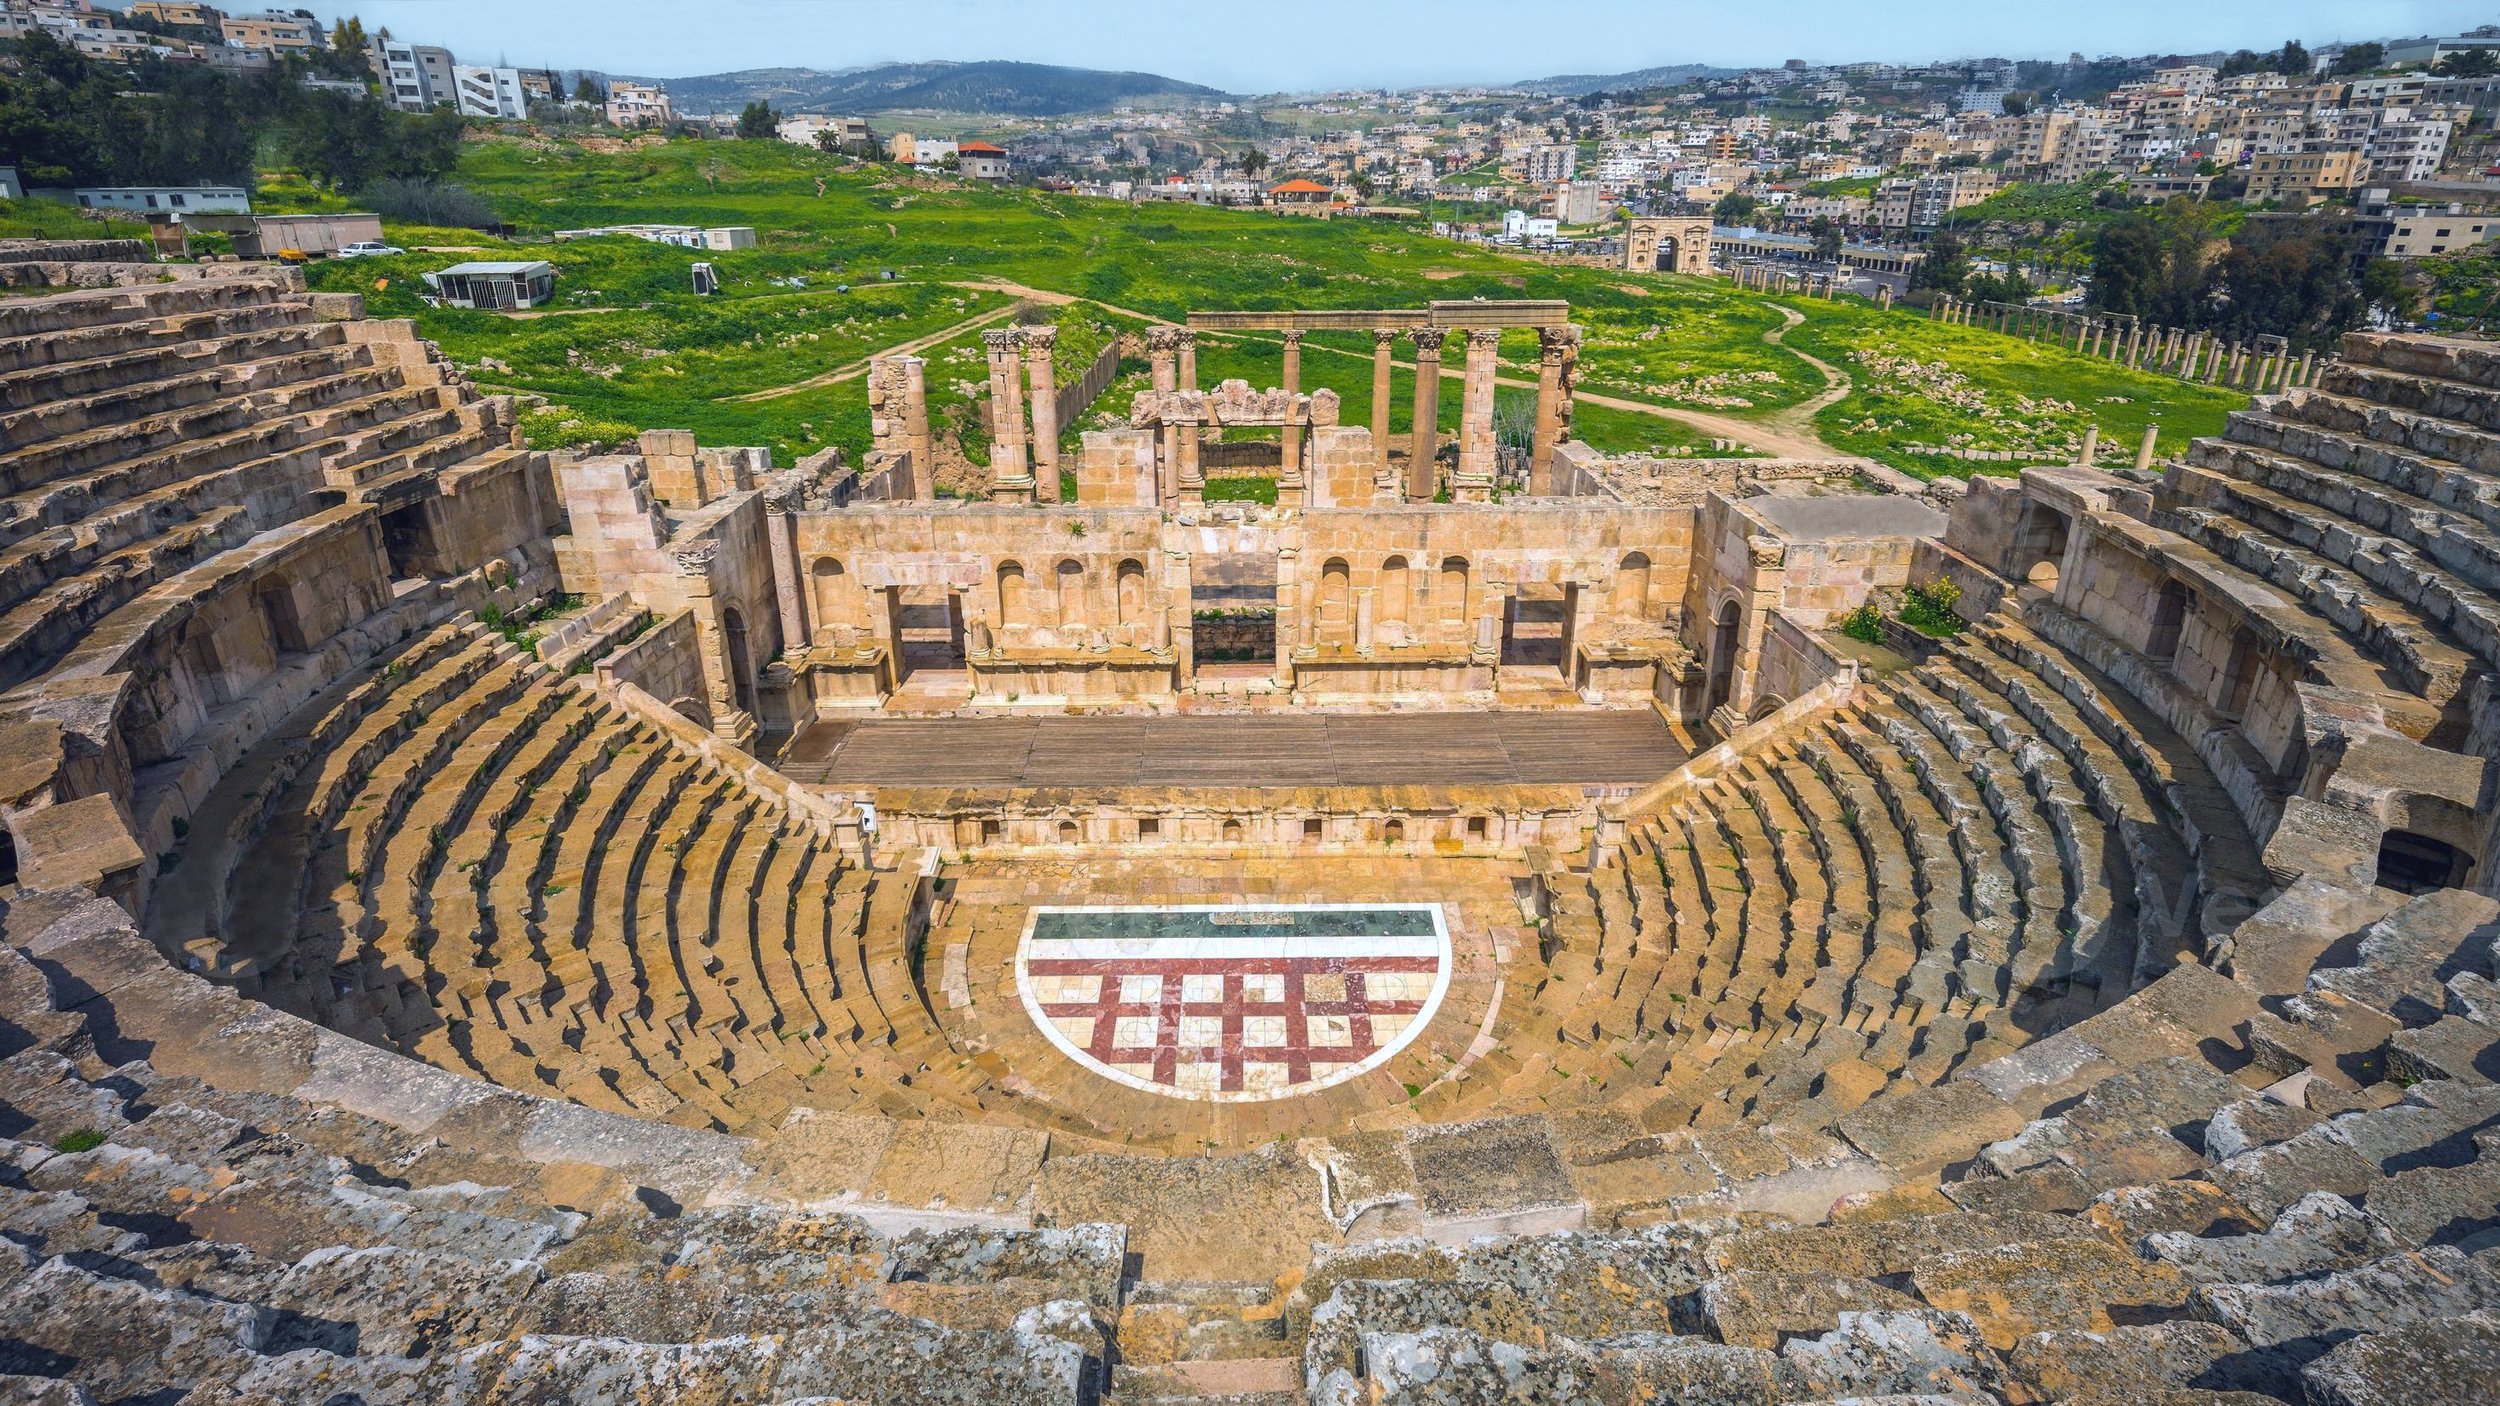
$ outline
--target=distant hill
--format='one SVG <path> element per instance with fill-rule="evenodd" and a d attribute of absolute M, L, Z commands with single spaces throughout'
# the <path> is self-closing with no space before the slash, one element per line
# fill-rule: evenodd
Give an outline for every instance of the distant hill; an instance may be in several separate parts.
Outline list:
<path fill-rule="evenodd" d="M 1589 93 L 1669 87 L 1696 79 L 1731 76 L 1741 71 L 1698 64 L 1685 64 L 1649 68 L 1608 75 L 1561 75 L 1519 82 L 1512 86 L 1531 91 L 1561 96 L 1577 96 Z"/>
<path fill-rule="evenodd" d="M 1126 101 L 1154 97 L 1224 97 L 1219 90 L 1148 73 L 1113 72 L 1004 61 L 900 63 L 829 72 L 803 68 L 775 68 L 663 80 L 680 111 L 734 111 L 757 99 L 784 110 L 811 109 L 849 115 L 908 109 L 932 109 L 1039 117 L 1108 110 Z"/>

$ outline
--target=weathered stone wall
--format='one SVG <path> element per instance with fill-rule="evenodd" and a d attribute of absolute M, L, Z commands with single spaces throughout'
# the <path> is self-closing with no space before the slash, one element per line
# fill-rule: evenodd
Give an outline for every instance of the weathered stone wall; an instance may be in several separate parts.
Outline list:
<path fill-rule="evenodd" d="M 1004 791 L 969 799 L 962 791 L 885 787 L 878 790 L 881 845 L 930 848 L 950 860 L 1032 853 L 1066 853 L 1071 846 L 1169 851 L 1175 858 L 1237 852 L 1333 857 L 1416 855 L 1518 857 L 1534 846 L 1559 855 L 1586 851 L 1609 788 L 1555 787 L 1466 788 L 1462 787 L 1158 788 Z"/>
<path fill-rule="evenodd" d="M 1850 671 L 1854 666 L 1821 636 L 1822 626 L 1808 623 L 1795 612 L 1775 609 L 1770 616 L 1761 653 L 1754 712 L 1786 704 L 1807 694 L 1819 685 Z"/>
<path fill-rule="evenodd" d="M 599 662 L 594 669 L 603 689 L 633 685 L 677 713 L 707 729 L 713 726 L 710 689 L 702 656 L 704 647 L 695 612 L 681 608 Z"/>

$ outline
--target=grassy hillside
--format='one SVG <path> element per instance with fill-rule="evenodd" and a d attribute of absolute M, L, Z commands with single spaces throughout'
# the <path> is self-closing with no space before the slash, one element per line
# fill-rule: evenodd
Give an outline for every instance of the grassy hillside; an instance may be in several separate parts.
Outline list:
<path fill-rule="evenodd" d="M 1719 281 L 1558 266 L 1436 239 L 1411 223 L 1297 218 L 1178 205 L 1138 206 L 909 176 L 772 142 L 666 142 L 593 152 L 568 143 L 491 136 L 467 145 L 459 179 L 494 203 L 522 242 L 511 247 L 462 231 L 392 229 L 407 258 L 315 266 L 315 285 L 368 292 L 377 314 L 414 316 L 486 385 L 547 395 L 591 428 L 689 426 L 710 442 L 768 443 L 783 462 L 827 444 L 865 448 L 864 388 L 853 378 L 762 401 L 732 399 L 837 373 L 877 350 L 958 328 L 932 346 L 933 409 L 946 414 L 959 380 L 979 381 L 978 328 L 962 324 L 1005 307 L 1013 286 L 1080 301 L 1065 317 L 1111 329 L 1197 310 L 1409 306 L 1435 299 L 1563 298 L 1589 334 L 1581 366 L 1586 390 L 1640 404 L 1750 420 L 1792 410 L 1825 388 L 1813 366 L 1762 339 L 1784 321 L 1772 302 Z M 1792 299 L 1807 321 L 1788 343 L 1843 366 L 1861 343 L 1922 347 L 2007 413 L 2048 385 L 2074 405 L 2107 412 L 2105 436 L 2157 410 L 2207 428 L 2220 422 L 2212 393 L 2046 348 L 1931 326 L 1919 314 Z M 458 249 L 547 258 L 559 267 L 558 317 L 520 319 L 421 308 L 413 276 L 465 256 Z M 711 255 L 628 240 L 535 242 L 556 229 L 638 221 L 755 225 L 760 247 Z M 1817 421 L 1835 444 L 1919 471 L 1937 466 L 1895 446 L 1932 440 L 1923 422 L 1859 430 L 1877 393 L 1865 389 Z M 1350 424 L 1368 420 L 1370 340 L 1362 335 L 1310 339 L 1304 383 L 1339 390 Z M 1709 442 L 1710 432 L 1641 411 L 1583 406 L 1579 433 L 1608 451 Z M 1275 380 L 1273 341 L 1207 339 L 1201 379 Z M 725 291 L 708 303 L 687 293 L 687 267 L 700 258 L 719 266 Z M 1534 379 L 1534 339 L 1517 333 L 1503 344 L 1504 376 Z M 336 204 L 296 187 L 271 185 L 270 203 Z M 1391 423 L 1403 431 L 1412 377 L 1400 368 Z M 1456 380 L 1442 387 L 1446 417 L 1456 419 Z M 559 441 L 558 417 L 542 417 L 533 428 Z"/>

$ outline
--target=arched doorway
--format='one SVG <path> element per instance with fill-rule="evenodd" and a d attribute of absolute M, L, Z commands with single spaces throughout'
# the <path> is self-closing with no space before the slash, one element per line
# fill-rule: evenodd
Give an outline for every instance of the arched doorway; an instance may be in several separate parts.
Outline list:
<path fill-rule="evenodd" d="M 1388 557 L 1381 569 L 1377 606 L 1377 617 L 1382 624 L 1404 626 L 1408 618 L 1411 590 L 1408 560 L 1402 555 Z"/>
<path fill-rule="evenodd" d="M 2408 830 L 2390 829 L 2384 833 L 2378 856 L 2377 885 L 2411 895 L 2464 886 L 2475 861 L 2472 856 L 2452 844 Z"/>
<path fill-rule="evenodd" d="M 834 557 L 824 557 L 816 560 L 811 569 L 811 596 L 815 613 L 815 631 L 820 640 L 826 639 L 840 626 L 852 624 L 845 590 L 847 582 L 843 565 Z"/>
<path fill-rule="evenodd" d="M 2193 603 L 2192 593 L 2184 583 L 2173 580 L 2164 583 L 2157 596 L 2145 652 L 2150 659 L 2167 662 L 2175 658 L 2186 616 Z"/>
<path fill-rule="evenodd" d="M 1319 638 L 1322 644 L 1341 645 L 1352 642 L 1352 625 L 1350 603 L 1350 568 L 1343 558 L 1331 558 L 1322 567 L 1318 605 Z"/>
<path fill-rule="evenodd" d="M 1056 605 L 1058 624 L 1064 630 L 1082 629 L 1086 623 L 1084 566 L 1072 558 L 1061 562 L 1056 569 Z"/>
<path fill-rule="evenodd" d="M 1146 574 L 1143 565 L 1132 558 L 1120 562 L 1116 569 L 1116 590 L 1117 622 L 1120 626 L 1133 629 L 1145 623 L 1147 612 Z"/>
<path fill-rule="evenodd" d="M 1643 552 L 1631 552 L 1620 561 L 1614 582 L 1610 609 L 1615 619 L 1628 621 L 1645 619 L 1650 586 L 1651 562 Z"/>
<path fill-rule="evenodd" d="M 734 606 L 722 608 L 721 625 L 735 704 L 738 709 L 751 715 L 756 712 L 756 696 L 748 629 L 741 613 Z"/>
<path fill-rule="evenodd" d="M 1442 559 L 1435 589 L 1435 611 L 1441 624 L 1445 640 L 1460 641 L 1466 638 L 1468 621 L 1469 563 L 1464 557 L 1454 556 Z"/>
<path fill-rule="evenodd" d="M 1020 563 L 1006 560 L 997 567 L 998 626 L 1002 629 L 1019 628 L 1029 623 L 1026 575 Z"/>
<path fill-rule="evenodd" d="M 1713 712 L 1730 701 L 1742 623 L 1742 610 L 1735 600 L 1722 603 L 1713 627 L 1710 650 L 1705 712 Z"/>

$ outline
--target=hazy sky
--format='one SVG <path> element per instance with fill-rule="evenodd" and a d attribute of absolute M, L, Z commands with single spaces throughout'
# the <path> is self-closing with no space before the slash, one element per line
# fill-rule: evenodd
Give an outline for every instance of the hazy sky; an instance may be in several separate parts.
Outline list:
<path fill-rule="evenodd" d="M 318 14 L 356 13 L 400 38 L 447 45 L 463 59 L 669 77 L 784 65 L 834 69 L 889 61 L 1006 59 L 1153 72 L 1238 92 L 1302 91 L 1344 86 L 1515 80 L 1568 72 L 1608 73 L 1688 61 L 1738 66 L 1785 61 L 1918 60 L 1993 54 L 2021 57 L 2177 52 L 2458 31 L 2496 18 L 2487 0 L 2002 0 L 1297 0 L 360 0 L 321 0 Z"/>

